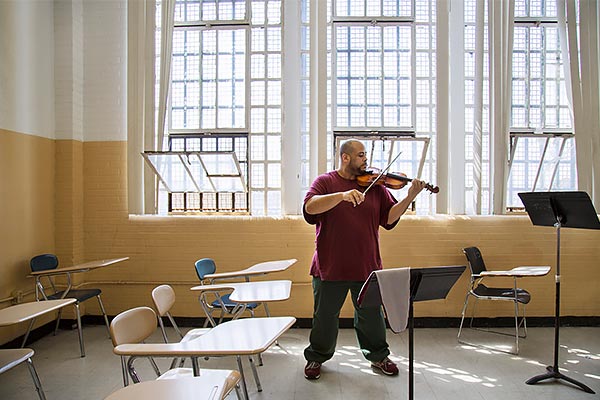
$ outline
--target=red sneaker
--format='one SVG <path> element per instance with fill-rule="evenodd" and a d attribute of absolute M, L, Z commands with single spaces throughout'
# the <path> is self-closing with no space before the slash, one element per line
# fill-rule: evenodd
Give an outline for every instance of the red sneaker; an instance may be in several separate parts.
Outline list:
<path fill-rule="evenodd" d="M 315 380 L 320 378 L 320 373 L 321 363 L 314 361 L 308 361 L 304 369 L 304 374 L 305 378 L 311 380 Z"/>
<path fill-rule="evenodd" d="M 372 362 L 371 364 L 372 368 L 374 368 L 378 369 L 383 373 L 386 375 L 393 376 L 398 375 L 399 371 L 397 365 L 387 357 L 382 360 L 383 361 L 377 362 Z"/>

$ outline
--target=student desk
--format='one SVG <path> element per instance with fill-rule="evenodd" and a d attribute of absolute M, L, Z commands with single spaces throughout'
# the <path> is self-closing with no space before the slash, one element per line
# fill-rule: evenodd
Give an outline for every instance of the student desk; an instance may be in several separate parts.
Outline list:
<path fill-rule="evenodd" d="M 37 288 L 41 283 L 40 281 L 42 277 L 47 276 L 46 277 L 58 275 L 69 275 L 72 273 L 76 273 L 85 272 L 115 264 L 129 259 L 129 257 L 124 257 L 120 258 L 106 259 L 92 261 L 68 267 L 64 267 L 47 270 L 32 272 L 27 276 L 34 277 L 36 281 L 36 296 L 39 296 Z M 68 287 L 64 290 L 66 295 L 71 288 L 71 281 L 69 278 L 68 283 Z"/>
<path fill-rule="evenodd" d="M 483 271 L 479 274 L 482 276 L 497 277 L 524 277 L 545 276 L 550 270 L 550 266 L 520 266 L 522 267 L 517 267 L 510 270 L 499 271 L 489 270 Z"/>
<path fill-rule="evenodd" d="M 249 282 L 250 277 L 263 275 L 265 274 L 284 271 L 297 262 L 297 259 L 288 259 L 284 260 L 279 260 L 263 262 L 254 265 L 242 270 L 218 273 L 208 274 L 204 277 L 210 284 L 217 280 L 241 278 L 245 278 Z"/>
<path fill-rule="evenodd" d="M 241 356 L 246 355 L 250 356 L 259 354 L 265 351 L 285 332 L 295 323 L 296 317 L 267 317 L 265 318 L 247 318 L 228 321 L 218 325 L 203 335 L 190 341 L 175 343 L 158 343 L 124 344 L 116 346 L 113 351 L 118 356 L 149 357 L 188 357 L 192 359 L 192 364 L 195 376 L 199 374 L 198 357 L 211 357 L 236 356 L 245 398 L 248 399 L 248 392 L 241 360 Z M 263 389 L 259 387 L 259 391 Z"/>
<path fill-rule="evenodd" d="M 45 394 L 36 370 L 31 359 L 34 354 L 34 350 L 26 348 L 20 349 L 0 349 L 0 374 L 5 372 L 24 362 L 26 363 L 35 386 L 40 400 L 46 400 Z"/>
<path fill-rule="evenodd" d="M 229 299 L 240 304 L 232 311 L 233 319 L 237 319 L 245 310 L 248 303 L 263 303 L 287 300 L 290 296 L 292 282 L 289 280 L 275 280 L 273 281 L 238 282 L 207 285 L 200 285 L 192 287 L 191 290 L 198 292 L 201 305 L 212 325 L 215 326 L 216 324 L 210 313 L 205 295 L 212 292 L 216 294 L 220 291 L 232 291 Z"/>
<path fill-rule="evenodd" d="M 62 299 L 42 301 L 37 301 L 17 304 L 0 310 L 0 326 L 7 326 L 27 321 L 30 321 L 28 329 L 24 337 L 21 347 L 24 347 L 30 332 L 37 317 L 53 311 L 58 310 L 68 305 L 76 303 L 76 299 L 69 298 L 67 299 Z M 81 336 L 80 338 L 80 347 L 81 345 Z"/>
<path fill-rule="evenodd" d="M 76 289 L 71 292 L 72 286 L 71 274 L 85 272 L 115 264 L 129 259 L 129 257 L 124 257 L 120 258 L 106 259 L 92 261 L 68 267 L 48 269 L 30 272 L 29 277 L 35 277 L 35 289 L 36 299 L 40 301 L 40 294 L 46 300 L 49 298 L 57 298 L 58 294 L 54 296 L 46 296 L 43 285 L 41 281 L 42 277 L 47 277 L 55 288 L 51 277 L 59 275 L 66 275 L 67 282 L 67 286 L 65 290 L 61 292 L 60 298 L 65 298 L 72 297 L 78 301 L 75 305 L 78 331 L 80 344 L 81 357 L 85 357 L 85 350 L 84 345 L 80 311 L 79 310 L 79 303 L 88 299 L 91 295 L 88 290 L 86 295 L 84 290 L 80 290 Z M 109 322 L 102 302 L 100 298 L 100 290 L 96 288 L 97 294 L 94 295 L 98 300 L 108 331 L 109 327 Z M 60 321 L 60 313 L 58 318 Z"/>

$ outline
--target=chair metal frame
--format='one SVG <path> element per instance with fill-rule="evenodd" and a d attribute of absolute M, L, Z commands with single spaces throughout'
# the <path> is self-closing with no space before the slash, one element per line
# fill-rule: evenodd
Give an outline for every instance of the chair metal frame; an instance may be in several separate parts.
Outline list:
<path fill-rule="evenodd" d="M 515 337 L 515 351 L 506 351 L 496 348 L 493 349 L 514 354 L 518 354 L 519 350 L 519 338 L 527 338 L 527 329 L 525 311 L 525 307 L 530 301 L 531 297 L 529 292 L 523 289 L 517 287 L 517 276 L 512 276 L 513 280 L 513 288 L 499 287 L 488 287 L 482 283 L 485 277 L 481 273 L 487 270 L 480 251 L 476 246 L 463 248 L 463 252 L 466 256 L 469 267 L 471 271 L 469 287 L 461 313 L 461 320 L 457 337 L 459 343 L 471 345 L 476 344 L 461 340 L 461 335 L 466 312 L 471 295 L 475 299 L 469 324 L 469 328 L 490 333 L 505 335 Z M 515 331 L 514 335 L 504 332 L 488 329 L 474 327 L 473 324 L 478 299 L 491 300 L 509 301 L 514 303 L 514 309 Z M 522 307 L 521 315 L 519 315 L 519 303 Z M 523 327 L 523 334 L 519 333 Z M 482 345 L 475 345 L 486 347 Z"/>
<path fill-rule="evenodd" d="M 67 281 L 65 289 L 61 291 L 57 289 L 54 279 L 55 274 L 46 276 L 54 293 L 48 295 L 41 279 L 44 275 L 39 275 L 35 276 L 36 283 L 35 286 L 35 296 L 37 301 L 44 300 L 55 299 L 74 298 L 77 300 L 75 304 L 77 326 L 80 343 L 81 357 L 85 356 L 80 309 L 79 304 L 93 297 L 96 297 L 102 313 L 107 331 L 110 337 L 110 325 L 108 319 L 101 297 L 101 290 L 96 288 L 92 289 L 72 289 L 72 280 L 71 276 L 72 272 L 65 272 L 59 275 L 65 275 Z M 57 255 L 47 253 L 34 256 L 30 261 L 30 267 L 32 272 L 45 271 L 53 271 L 58 268 L 59 262 Z M 55 326 L 54 335 L 57 334 L 62 314 L 62 307 L 58 313 Z"/>
<path fill-rule="evenodd" d="M 35 386 L 38 396 L 40 400 L 46 400 L 45 394 L 43 390 L 42 385 L 32 360 L 34 354 L 34 350 L 29 348 L 21 348 L 19 349 L 0 349 L 0 374 L 1 374 L 11 369 L 24 362 L 25 362 L 27 366 Z"/>

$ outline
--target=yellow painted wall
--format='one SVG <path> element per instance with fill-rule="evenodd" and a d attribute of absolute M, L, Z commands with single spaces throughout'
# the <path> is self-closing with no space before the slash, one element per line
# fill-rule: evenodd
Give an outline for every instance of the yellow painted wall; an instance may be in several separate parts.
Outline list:
<path fill-rule="evenodd" d="M 29 270 L 29 259 L 36 254 L 55 251 L 55 236 L 54 232 L 55 218 L 55 144 L 53 140 L 13 132 L 0 129 L 0 299 L 6 300 L 20 290 L 25 296 L 25 301 L 33 298 L 33 279 L 27 277 Z M 25 331 L 26 327 L 24 323 L 22 326 L 0 327 L 0 342 L 16 337 Z M 0 303 L 1 308 L 11 305 L 8 300 Z M 41 317 L 39 323 L 47 322 Z"/>
<path fill-rule="evenodd" d="M 129 216 L 127 211 L 126 142 L 101 142 L 53 141 L 0 131 L 2 188 L 1 209 L 4 215 L 2 228 L 1 297 L 9 296 L 15 287 L 33 288 L 33 280 L 25 278 L 28 258 L 39 252 L 55 249 L 63 265 L 102 258 L 129 256 L 129 261 L 87 273 L 78 283 L 101 288 L 107 312 L 113 315 L 130 307 L 151 304 L 150 291 L 158 284 L 171 283 L 179 296 L 174 315 L 191 317 L 203 315 L 194 295 L 187 289 L 198 283 L 193 266 L 195 260 L 205 257 L 215 258 L 219 271 L 242 269 L 256 262 L 293 257 L 299 260 L 289 271 L 269 276 L 274 279 L 290 279 L 294 282 L 290 301 L 270 305 L 271 314 L 309 318 L 313 309 L 308 271 L 314 244 L 314 227 L 305 223 L 301 217 L 271 218 L 179 216 Z M 489 269 L 502 269 L 522 265 L 555 265 L 556 237 L 554 228 L 534 227 L 526 215 L 489 217 L 447 216 L 405 216 L 394 230 L 381 232 L 382 256 L 386 267 L 421 267 L 445 265 L 466 265 L 461 247 L 476 245 L 481 248 Z M 600 231 L 562 229 L 562 291 L 561 314 L 565 316 L 600 316 L 600 292 L 596 289 L 600 280 Z M 554 272 L 545 277 L 522 280 L 521 285 L 531 291 L 533 300 L 528 307 L 528 316 L 554 316 Z M 468 282 L 464 274 L 446 300 L 416 304 L 415 316 L 459 317 Z M 480 302 L 482 315 L 511 316 L 512 306 L 501 307 Z M 57 191 L 54 209 L 38 197 L 37 192 L 42 185 L 48 192 Z M 14 155 L 5 160 L 4 154 L 34 153 L 32 165 L 26 167 Z M 17 331 L 0 328 L 0 343 L 14 338 Z M 14 191 L 20 182 L 30 189 L 18 189 L 18 195 L 5 196 L 5 181 Z M 36 225 L 28 214 L 35 214 L 42 219 L 42 232 L 33 232 Z M 89 301 L 85 311 L 96 316 L 100 311 L 95 301 Z M 352 311 L 347 304 L 342 316 L 349 317 Z M 512 284 L 499 279 L 498 284 Z M 54 169 L 56 178 L 50 183 Z M 15 166 L 25 167 L 20 171 Z"/>

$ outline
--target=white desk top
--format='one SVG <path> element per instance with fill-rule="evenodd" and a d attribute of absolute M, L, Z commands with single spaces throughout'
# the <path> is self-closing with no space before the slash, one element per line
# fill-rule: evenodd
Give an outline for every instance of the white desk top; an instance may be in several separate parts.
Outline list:
<path fill-rule="evenodd" d="M 67 305 L 75 303 L 78 300 L 71 298 L 42 301 L 37 301 L 18 304 L 0 310 L 0 326 L 6 326 L 30 320 L 44 314 L 63 307 Z"/>
<path fill-rule="evenodd" d="M 217 384 L 201 377 L 188 377 L 184 378 L 155 380 L 142 382 L 130 385 L 120 389 L 106 397 L 105 400 L 159 400 L 182 399 L 215 400 L 221 399 L 224 394 L 225 387 L 221 384 Z"/>
<path fill-rule="evenodd" d="M 111 265 L 120 262 L 125 261 L 129 259 L 129 257 L 121 257 L 123 258 L 105 259 L 92 261 L 80 264 L 73 266 L 48 270 L 32 272 L 28 275 L 33 277 L 40 276 L 60 275 L 61 274 L 79 272 L 83 272 Z"/>
<path fill-rule="evenodd" d="M 522 267 L 517 267 L 510 270 L 502 271 L 484 271 L 479 275 L 484 276 L 494 276 L 517 277 L 524 277 L 543 276 L 547 274 L 550 270 L 551 266 L 520 266 Z"/>
<path fill-rule="evenodd" d="M 288 259 L 286 260 L 281 260 L 262 262 L 254 265 L 243 270 L 210 274 L 205 275 L 205 279 L 212 281 L 218 279 L 234 278 L 254 276 L 259 275 L 276 272 L 281 272 L 287 270 L 292 265 L 296 263 L 298 259 Z"/>
<path fill-rule="evenodd" d="M 34 355 L 34 351 L 29 348 L 21 348 L 17 349 L 0 349 L 0 374 L 12 368 L 31 357 Z"/>
<path fill-rule="evenodd" d="M 113 351 L 117 355 L 154 356 L 170 357 L 175 356 L 194 357 L 211 356 L 251 355 L 264 352 L 286 331 L 295 323 L 296 317 L 267 317 L 265 318 L 247 318 L 228 321 L 216 326 L 203 335 L 190 341 L 175 343 L 156 343 L 124 344 L 116 346 Z"/>
<path fill-rule="evenodd" d="M 230 296 L 230 300 L 241 303 L 264 302 L 280 301 L 289 299 L 290 295 L 292 282 L 289 280 L 276 280 L 272 281 L 264 281 L 238 282 L 208 285 L 199 285 L 191 288 L 192 291 L 205 292 L 224 290 L 233 290 Z"/>

